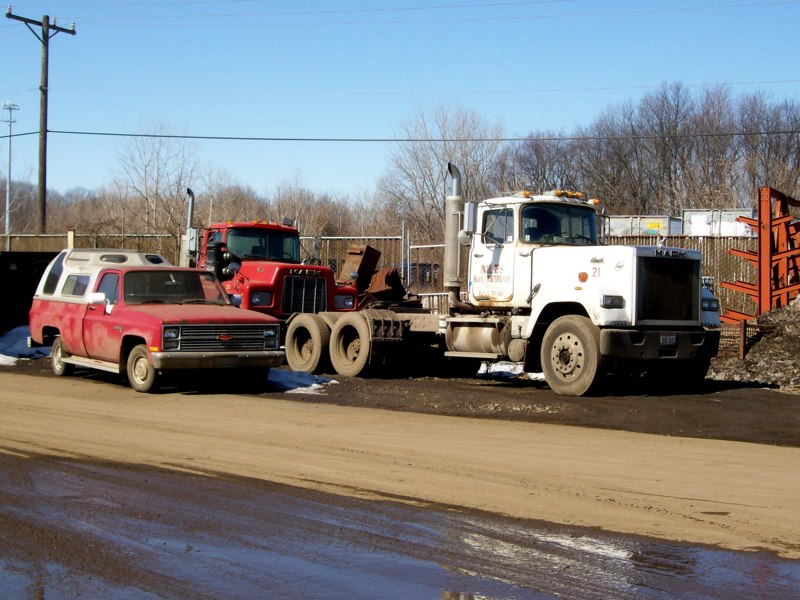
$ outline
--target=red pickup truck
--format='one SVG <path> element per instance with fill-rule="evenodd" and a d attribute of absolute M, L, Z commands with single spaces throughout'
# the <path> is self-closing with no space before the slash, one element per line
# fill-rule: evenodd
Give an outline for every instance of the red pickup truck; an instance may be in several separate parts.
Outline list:
<path fill-rule="evenodd" d="M 191 369 L 236 369 L 237 378 L 266 384 L 269 368 L 283 363 L 284 353 L 280 348 L 280 325 L 275 317 L 233 307 L 213 272 L 171 266 L 162 256 L 123 250 L 89 249 L 63 250 L 47 267 L 37 288 L 30 311 L 31 345 L 52 345 L 52 367 L 55 375 L 68 375 L 78 366 L 125 374 L 132 388 L 141 392 L 155 391 L 163 373 Z"/>

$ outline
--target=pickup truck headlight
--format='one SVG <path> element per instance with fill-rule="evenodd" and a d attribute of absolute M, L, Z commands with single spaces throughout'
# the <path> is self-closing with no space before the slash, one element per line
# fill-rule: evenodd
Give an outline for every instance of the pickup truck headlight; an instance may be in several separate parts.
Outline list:
<path fill-rule="evenodd" d="M 250 295 L 250 305 L 254 307 L 263 306 L 270 306 L 272 303 L 272 299 L 273 297 L 272 292 L 266 291 L 260 291 L 256 292 L 252 292 Z"/>
<path fill-rule="evenodd" d="M 715 297 L 713 298 L 701 298 L 701 310 L 706 311 L 715 312 L 719 312 L 719 300 Z"/>
<path fill-rule="evenodd" d="M 603 295 L 601 303 L 602 308 L 611 309 L 621 309 L 625 307 L 625 299 L 623 296 L 607 295 Z"/>
<path fill-rule="evenodd" d="M 355 298 L 351 295 L 336 295 L 334 298 L 334 308 L 339 309 L 352 309 L 355 304 Z"/>
<path fill-rule="evenodd" d="M 276 325 L 269 327 L 265 328 L 263 333 L 264 337 L 264 345 L 265 349 L 274 349 L 279 347 L 280 338 L 279 333 L 279 327 Z"/>
<path fill-rule="evenodd" d="M 180 327 L 165 327 L 163 330 L 163 350 L 175 350 L 180 348 Z"/>

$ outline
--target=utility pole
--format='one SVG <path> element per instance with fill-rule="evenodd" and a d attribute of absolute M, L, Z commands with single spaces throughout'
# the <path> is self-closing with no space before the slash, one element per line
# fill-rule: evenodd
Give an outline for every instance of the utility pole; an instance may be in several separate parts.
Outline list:
<path fill-rule="evenodd" d="M 51 23 L 48 15 L 43 16 L 41 22 L 12 14 L 10 5 L 5 13 L 7 18 L 23 22 L 42 44 L 41 75 L 41 80 L 39 148 L 39 169 L 37 208 L 38 218 L 38 234 L 44 234 L 46 230 L 46 173 L 47 139 L 48 87 L 49 39 L 60 32 L 72 35 L 76 34 L 74 22 L 70 29 L 57 26 L 55 19 Z M 41 27 L 41 35 L 35 31 L 32 26 Z"/>
<path fill-rule="evenodd" d="M 11 157 L 12 151 L 12 138 L 13 110 L 19 110 L 19 106 L 8 101 L 5 101 L 2 108 L 9 111 L 8 124 L 9 128 L 8 145 L 8 161 L 5 206 L 5 224 L 6 246 L 6 251 L 10 251 L 10 244 L 11 222 L 10 218 L 11 202 L 11 171 L 12 161 Z"/>

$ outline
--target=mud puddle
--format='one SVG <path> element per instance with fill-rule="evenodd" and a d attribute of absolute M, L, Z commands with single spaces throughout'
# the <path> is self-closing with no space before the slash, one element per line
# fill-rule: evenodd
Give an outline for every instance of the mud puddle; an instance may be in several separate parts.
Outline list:
<path fill-rule="evenodd" d="M 433 506 L 361 500 L 261 482 L 72 460 L 0 454 L 0 588 L 5 599 L 105 598 L 425 598 L 444 599 L 639 598 L 711 598 L 796 597 L 800 585 L 800 562 L 782 560 L 766 553 L 738 553 L 512 519 Z"/>

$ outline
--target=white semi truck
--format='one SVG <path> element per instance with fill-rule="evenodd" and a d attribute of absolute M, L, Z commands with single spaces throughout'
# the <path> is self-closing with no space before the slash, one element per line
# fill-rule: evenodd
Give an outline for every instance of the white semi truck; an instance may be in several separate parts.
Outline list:
<path fill-rule="evenodd" d="M 559 395 L 584 395 L 606 374 L 655 377 L 661 382 L 699 383 L 705 376 L 719 345 L 719 301 L 701 285 L 701 253 L 689 249 L 641 246 L 604 246 L 599 243 L 595 202 L 585 200 L 582 194 L 557 190 L 535 196 L 527 190 L 474 204 L 463 202 L 460 172 L 451 164 L 452 189 L 446 200 L 446 234 L 443 273 L 450 309 L 444 314 L 400 304 L 366 304 L 357 312 L 292 316 L 287 323 L 286 356 L 291 369 L 313 372 L 330 364 L 339 375 L 354 376 L 424 361 L 434 361 L 439 352 L 441 368 L 476 373 L 480 362 L 510 361 L 521 364 L 525 372 L 543 372 L 547 384 Z M 460 276 L 461 245 L 468 246 L 466 279 Z"/>

